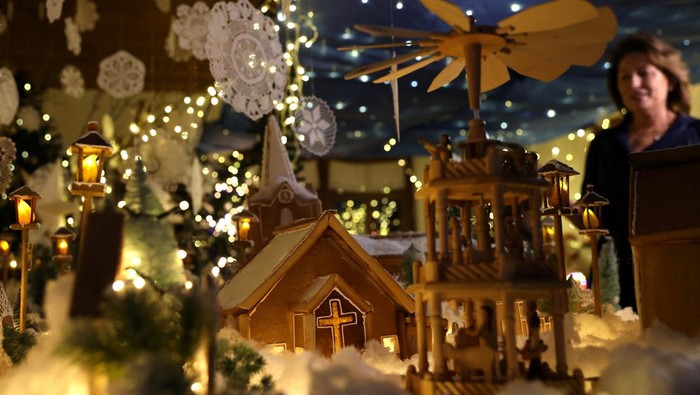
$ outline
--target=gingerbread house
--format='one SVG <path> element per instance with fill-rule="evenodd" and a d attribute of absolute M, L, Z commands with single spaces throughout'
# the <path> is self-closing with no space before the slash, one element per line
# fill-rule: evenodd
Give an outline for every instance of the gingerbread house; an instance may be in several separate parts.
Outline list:
<path fill-rule="evenodd" d="M 382 266 L 359 245 L 336 218 L 333 211 L 326 211 L 319 218 L 297 222 L 276 229 L 272 238 L 249 263 L 219 290 L 218 300 L 227 321 L 244 336 L 275 348 L 294 351 L 313 350 L 329 356 L 343 347 L 354 346 L 361 348 L 369 339 L 376 339 L 405 359 L 410 356 L 409 341 L 411 316 L 413 312 L 413 299 Z"/>
<path fill-rule="evenodd" d="M 297 220 L 307 218 L 317 218 L 321 213 L 321 202 L 313 188 L 309 185 L 304 186 L 298 183 L 293 171 L 286 148 L 282 142 L 282 138 L 278 122 L 274 116 L 269 116 L 266 131 L 263 151 L 262 168 L 258 190 L 250 196 L 248 202 L 249 210 L 258 217 L 259 223 L 252 224 L 250 232 L 254 253 L 260 250 L 270 239 L 275 228 L 281 225 L 285 225 Z"/>

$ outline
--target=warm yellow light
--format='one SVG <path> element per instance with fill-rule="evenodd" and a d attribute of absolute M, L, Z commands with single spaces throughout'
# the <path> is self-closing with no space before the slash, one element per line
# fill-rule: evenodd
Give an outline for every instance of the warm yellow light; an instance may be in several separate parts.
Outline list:
<path fill-rule="evenodd" d="M 32 219 L 32 210 L 30 205 L 26 203 L 23 199 L 17 199 L 18 223 L 22 225 L 26 225 L 31 223 Z"/>
<path fill-rule="evenodd" d="M 2 252 L 2 254 L 6 254 L 9 252 L 10 246 L 8 241 L 6 240 L 0 240 L 0 252 Z"/>
<path fill-rule="evenodd" d="M 57 255 L 68 255 L 68 245 L 69 247 L 67 240 L 63 239 L 59 239 L 57 243 Z"/>
<path fill-rule="evenodd" d="M 583 223 L 585 228 L 588 229 L 594 229 L 599 227 L 599 221 L 592 209 L 586 208 L 583 212 Z"/>
<path fill-rule="evenodd" d="M 97 155 L 89 155 L 84 158 L 82 162 L 83 176 L 83 182 L 93 183 L 97 182 L 98 176 L 98 159 Z"/>
<path fill-rule="evenodd" d="M 239 240 L 246 241 L 248 240 L 248 236 L 250 228 L 250 220 L 245 219 L 241 219 L 239 223 L 239 231 L 238 229 Z"/>

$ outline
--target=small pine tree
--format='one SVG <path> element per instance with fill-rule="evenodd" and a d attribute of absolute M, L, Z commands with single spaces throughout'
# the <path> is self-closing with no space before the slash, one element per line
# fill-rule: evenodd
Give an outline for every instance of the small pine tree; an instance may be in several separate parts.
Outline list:
<path fill-rule="evenodd" d="M 579 286 L 573 278 L 574 277 L 570 277 L 567 281 L 568 308 L 572 312 L 580 312 L 581 308 L 581 290 Z"/>
<path fill-rule="evenodd" d="M 599 277 L 601 296 L 601 305 L 609 304 L 613 306 L 616 310 L 619 309 L 620 288 L 618 270 L 618 262 L 615 247 L 612 239 L 606 236 L 599 255 Z"/>
<path fill-rule="evenodd" d="M 125 222 L 124 256 L 125 262 L 124 269 L 134 268 L 150 278 L 161 288 L 166 288 L 184 282 L 185 278 L 183 264 L 177 255 L 178 247 L 173 227 L 161 217 L 165 212 L 157 197 L 147 182 L 147 174 L 141 160 L 139 158 L 127 184 L 125 195 L 126 209 L 129 215 Z"/>
<path fill-rule="evenodd" d="M 218 353 L 217 351 L 216 370 L 221 373 L 226 380 L 227 389 L 234 393 L 240 393 L 263 392 L 270 391 L 273 387 L 272 377 L 268 375 L 263 375 L 260 379 L 260 384 L 251 384 L 252 377 L 263 371 L 266 363 L 263 357 L 243 342 L 239 342 L 232 345 L 225 340 L 221 340 L 217 343 Z"/>

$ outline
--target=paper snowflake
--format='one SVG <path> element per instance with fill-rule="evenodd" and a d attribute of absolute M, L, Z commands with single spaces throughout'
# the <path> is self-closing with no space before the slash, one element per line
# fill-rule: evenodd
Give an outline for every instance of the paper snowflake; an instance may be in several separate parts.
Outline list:
<path fill-rule="evenodd" d="M 179 41 L 178 36 L 173 29 L 174 20 L 173 22 L 168 35 L 165 40 L 164 48 L 168 56 L 172 59 L 177 62 L 184 62 L 189 60 L 192 56 L 192 52 L 181 47 L 178 42 Z"/>
<path fill-rule="evenodd" d="M 75 55 L 80 55 L 81 51 L 81 45 L 82 41 L 78 26 L 73 20 L 73 19 L 69 17 L 65 19 L 65 25 L 64 32 L 66 37 L 67 45 L 68 50 Z"/>
<path fill-rule="evenodd" d="M 60 18 L 62 11 L 64 0 L 46 0 L 46 14 L 49 21 L 51 24 L 55 21 Z"/>
<path fill-rule="evenodd" d="M 274 103 L 283 99 L 286 80 L 287 67 L 282 58 L 282 48 L 272 20 L 266 17 L 246 0 L 242 0 L 236 3 L 218 2 L 212 8 L 206 49 L 210 64 L 210 70 L 215 79 L 225 101 L 233 106 L 235 110 L 243 113 L 252 119 L 257 120 L 273 109 Z"/>
<path fill-rule="evenodd" d="M 39 111 L 35 107 L 31 106 L 24 106 L 19 109 L 18 114 L 17 113 L 18 118 L 22 119 L 22 127 L 26 130 L 30 132 L 34 132 L 39 130 L 41 126 L 41 117 Z"/>
<path fill-rule="evenodd" d="M 82 74 L 78 68 L 72 65 L 66 65 L 62 70 L 60 74 L 60 81 L 62 85 L 64 91 L 67 95 L 75 98 L 79 98 L 83 96 L 84 92 L 84 80 Z"/>
<path fill-rule="evenodd" d="M 78 0 L 76 5 L 75 22 L 77 25 L 80 32 L 91 31 L 95 29 L 96 24 L 99 19 L 99 15 L 97 11 L 97 7 L 95 3 L 89 0 Z"/>
<path fill-rule="evenodd" d="M 12 165 L 16 157 L 16 147 L 12 140 L 6 137 L 0 137 L 0 194 L 5 194 L 12 181 Z"/>
<path fill-rule="evenodd" d="M 299 136 L 299 140 L 302 147 L 313 154 L 320 156 L 327 154 L 334 145 L 336 136 L 337 126 L 334 114 L 325 101 L 312 95 L 311 97 L 304 97 L 298 110 L 294 112 L 295 122 L 293 126 L 293 131 Z"/>
<path fill-rule="evenodd" d="M 19 99 L 18 92 L 14 77 L 11 71 L 6 68 L 0 68 L 0 125 L 9 125 L 13 120 L 19 105 Z"/>
<path fill-rule="evenodd" d="M 145 72 L 145 66 L 143 62 L 126 51 L 120 50 L 111 56 L 104 59 L 100 62 L 97 83 L 99 87 L 112 96 L 119 99 L 129 97 L 142 92 L 144 86 Z"/>
<path fill-rule="evenodd" d="M 171 0 L 155 0 L 155 4 L 159 11 L 163 13 L 169 13 L 171 8 Z"/>
<path fill-rule="evenodd" d="M 177 18 L 173 23 L 172 27 L 178 38 L 178 42 L 181 48 L 191 50 L 196 59 L 203 60 L 207 58 L 206 51 L 207 33 L 210 16 L 210 11 L 208 5 L 198 0 L 192 7 L 185 4 L 178 6 L 177 11 Z"/>

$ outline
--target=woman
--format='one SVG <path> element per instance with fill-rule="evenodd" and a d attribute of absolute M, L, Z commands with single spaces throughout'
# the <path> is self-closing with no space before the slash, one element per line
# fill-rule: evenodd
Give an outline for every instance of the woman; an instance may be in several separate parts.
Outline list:
<path fill-rule="evenodd" d="M 689 71 L 682 59 L 679 51 L 656 37 L 646 33 L 637 33 L 623 39 L 612 52 L 607 78 L 608 89 L 614 103 L 623 115 L 622 122 L 613 128 L 601 131 L 591 143 L 588 150 L 583 186 L 593 184 L 596 192 L 610 200 L 610 205 L 603 208 L 603 219 L 609 231 L 617 251 L 620 288 L 620 305 L 624 307 L 631 306 L 636 310 L 636 306 L 631 248 L 628 240 L 629 222 L 629 185 L 630 169 L 628 159 L 630 153 L 674 147 L 700 143 L 700 121 L 690 117 Z"/>

